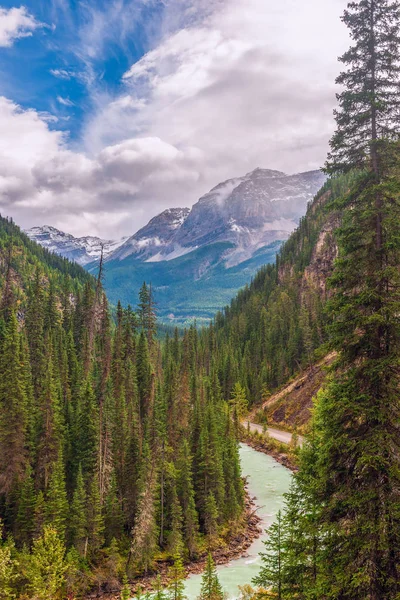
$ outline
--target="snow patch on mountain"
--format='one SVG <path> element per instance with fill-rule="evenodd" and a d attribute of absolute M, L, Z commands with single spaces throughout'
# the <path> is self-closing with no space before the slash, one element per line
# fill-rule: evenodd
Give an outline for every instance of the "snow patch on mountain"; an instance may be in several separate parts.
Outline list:
<path fill-rule="evenodd" d="M 112 240 L 106 240 L 93 236 L 88 236 L 77 238 L 70 234 L 61 231 L 54 227 L 45 225 L 41 227 L 33 227 L 25 232 L 31 240 L 35 241 L 48 250 L 77 263 L 83 266 L 100 259 L 102 247 L 105 258 L 115 251 L 125 242 L 126 238 L 118 241 Z"/>

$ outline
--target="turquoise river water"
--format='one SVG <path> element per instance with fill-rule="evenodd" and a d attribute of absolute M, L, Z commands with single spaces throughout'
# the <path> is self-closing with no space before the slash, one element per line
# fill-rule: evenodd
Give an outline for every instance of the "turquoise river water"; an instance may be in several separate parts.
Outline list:
<path fill-rule="evenodd" d="M 291 477 L 291 472 L 277 462 L 271 457 L 258 452 L 245 445 L 241 445 L 240 453 L 243 475 L 248 477 L 248 484 L 250 495 L 256 498 L 256 505 L 261 508 L 257 511 L 262 520 L 261 526 L 264 530 L 272 523 L 278 511 L 283 505 L 283 495 L 289 488 Z M 230 599 L 237 598 L 239 594 L 238 585 L 251 584 L 252 578 L 259 572 L 261 561 L 258 553 L 263 550 L 263 541 L 266 537 L 265 531 L 263 535 L 253 543 L 247 552 L 248 556 L 234 560 L 226 565 L 218 567 L 218 574 L 221 585 Z M 186 582 L 185 593 L 189 600 L 195 600 L 199 595 L 202 575 L 191 575 Z"/>

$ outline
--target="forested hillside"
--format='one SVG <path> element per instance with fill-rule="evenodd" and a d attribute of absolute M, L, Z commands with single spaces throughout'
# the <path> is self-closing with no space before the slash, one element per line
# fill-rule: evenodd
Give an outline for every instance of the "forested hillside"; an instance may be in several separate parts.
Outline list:
<path fill-rule="evenodd" d="M 225 310 L 217 315 L 214 326 L 203 333 L 205 346 L 211 347 L 225 398 L 230 399 L 235 382 L 240 382 L 251 405 L 266 400 L 272 391 L 287 381 L 294 374 L 320 358 L 329 350 L 325 347 L 327 318 L 323 308 L 329 296 L 327 281 L 332 272 L 334 260 L 337 254 L 336 229 L 340 222 L 340 213 L 335 205 L 335 200 L 341 197 L 349 188 L 355 176 L 350 174 L 327 182 L 310 205 L 298 228 L 281 248 L 275 264 L 267 265 L 260 270 L 250 285 L 243 289 Z"/>
<path fill-rule="evenodd" d="M 228 404 L 223 400 L 214 365 L 200 370 L 197 331 L 192 329 L 182 338 L 169 339 L 161 346 L 156 337 L 156 321 L 150 289 L 143 285 L 137 310 L 118 306 L 114 325 L 101 284 L 101 272 L 97 280 L 86 274 L 82 269 L 44 251 L 25 237 L 14 224 L 2 219 L 0 230 L 1 249 L 0 312 L 0 519 L 4 540 L 0 545 L 0 598 L 63 598 L 67 593 L 79 596 L 96 584 L 117 588 L 124 575 L 131 577 L 152 571 L 157 560 L 174 559 L 181 578 L 181 562 L 203 554 L 207 548 L 223 544 L 223 538 L 240 525 L 244 503 L 237 442 Z"/>

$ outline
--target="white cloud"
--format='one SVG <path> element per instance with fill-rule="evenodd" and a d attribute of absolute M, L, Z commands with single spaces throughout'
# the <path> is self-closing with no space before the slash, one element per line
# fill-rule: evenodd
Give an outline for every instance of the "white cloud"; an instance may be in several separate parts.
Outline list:
<path fill-rule="evenodd" d="M 33 111 L 23 111 L 5 98 L 0 100 L 0 211 L 11 215 L 24 227 L 49 223 L 78 235 L 97 234 L 108 237 L 133 233 L 159 211 L 171 206 L 189 206 L 214 185 L 231 177 L 240 176 L 258 166 L 292 172 L 319 167 L 323 163 L 333 126 L 332 112 L 335 102 L 333 81 L 339 69 L 336 58 L 348 45 L 346 30 L 338 18 L 347 0 L 309 0 L 306 4 L 293 0 L 225 0 L 166 0 L 163 40 L 125 73 L 123 92 L 118 96 L 96 95 L 98 111 L 87 121 L 80 151 L 72 151 L 62 133 L 49 129 L 48 118 Z M 110 35 L 104 15 L 94 12 L 86 33 L 86 58 L 103 49 L 103 34 Z M 121 1 L 113 0 L 109 6 L 110 30 L 114 36 L 121 14 Z M 54 69 L 53 76 L 64 78 L 71 72 Z M 60 96 L 59 103 L 71 102 Z M 128 29 L 125 15 L 122 24 Z"/>
<path fill-rule="evenodd" d="M 50 69 L 50 73 L 55 77 L 59 78 L 60 79 L 69 80 L 73 77 L 75 76 L 74 72 L 64 69 Z"/>
<path fill-rule="evenodd" d="M 177 199 L 175 190 L 165 188 L 159 200 L 160 209 L 172 204 L 190 204 L 213 185 L 230 177 L 241 175 L 257 166 L 275 168 L 292 172 L 320 167 L 324 162 L 333 126 L 332 110 L 335 104 L 334 80 L 339 68 L 337 57 L 348 45 L 347 32 L 339 18 L 347 0 L 310 0 L 306 3 L 289 0 L 274 3 L 270 0 L 229 0 L 217 1 L 169 0 L 166 4 L 166 33 L 162 42 L 129 68 L 122 78 L 127 88 L 121 98 L 103 103 L 96 114 L 87 123 L 84 140 L 87 151 L 97 153 L 105 146 L 132 137 L 157 137 L 184 153 L 195 148 L 199 158 L 197 166 L 199 177 L 188 193 L 184 189 Z"/>
<path fill-rule="evenodd" d="M 10 9 L 0 8 L 0 47 L 10 47 L 18 39 L 31 36 L 33 31 L 40 27 L 43 27 L 43 24 L 39 23 L 27 10 L 24 6 L 17 8 L 15 7 Z"/>
<path fill-rule="evenodd" d="M 34 110 L 24 111 L 5 97 L 0 97 L 0 193 L 0 213 L 12 215 L 21 226 L 26 227 L 51 221 L 56 227 L 81 235 L 88 233 L 118 235 L 119 231 L 131 233 L 138 228 L 145 217 L 143 213 L 143 204 L 152 212 L 157 212 L 157 202 L 166 185 L 178 194 L 180 189 L 189 189 L 197 180 L 199 176 L 197 169 L 198 155 L 189 149 L 183 152 L 157 138 L 130 139 L 107 147 L 91 158 L 82 153 L 69 150 L 63 133 L 50 130 L 47 122 Z M 137 224 L 134 217 L 140 215 L 141 222 Z"/>
<path fill-rule="evenodd" d="M 75 106 L 74 102 L 72 101 L 68 98 L 64 98 L 60 96 L 57 96 L 57 101 L 62 105 L 67 107 L 71 107 Z"/>

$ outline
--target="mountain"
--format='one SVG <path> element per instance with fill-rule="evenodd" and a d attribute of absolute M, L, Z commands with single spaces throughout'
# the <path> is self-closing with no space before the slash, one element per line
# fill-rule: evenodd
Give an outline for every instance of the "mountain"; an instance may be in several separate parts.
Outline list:
<path fill-rule="evenodd" d="M 279 240 L 285 240 L 296 227 L 301 216 L 305 213 L 308 203 L 323 184 L 326 178 L 321 171 L 313 171 L 290 176 L 278 171 L 259 168 L 244 176 L 226 181 L 218 185 L 196 203 L 191 210 L 178 208 L 165 211 L 151 220 L 149 224 L 126 241 L 123 245 L 108 256 L 108 260 L 124 260 L 130 256 L 150 262 L 156 262 L 173 260 L 196 249 L 218 242 L 229 243 L 233 245 L 229 255 L 225 257 L 228 267 L 238 264 L 250 258 L 259 249 Z"/>
<path fill-rule="evenodd" d="M 192 208 L 171 208 L 154 217 L 147 225 L 130 237 L 119 242 L 103 241 L 98 238 L 77 238 L 51 227 L 33 228 L 27 232 L 30 237 L 45 247 L 85 266 L 90 272 L 95 273 L 102 242 L 105 250 L 106 264 L 104 283 L 110 300 L 115 303 L 120 299 L 125 304 L 134 304 L 138 290 L 144 281 L 152 284 L 159 316 L 163 321 L 179 324 L 194 320 L 208 320 L 232 298 L 238 290 L 249 282 L 261 266 L 274 261 L 280 246 L 297 226 L 309 203 L 327 179 L 322 172 L 317 171 L 288 175 L 279 171 L 259 168 L 243 176 L 223 182 L 202 197 Z"/>
<path fill-rule="evenodd" d="M 163 321 L 175 323 L 208 320 L 232 298 L 240 288 L 247 284 L 262 265 L 273 262 L 282 242 L 288 238 L 306 211 L 307 205 L 325 182 L 325 177 L 319 170 L 289 176 L 279 171 L 257 169 L 244 176 L 221 183 L 201 198 L 191 209 L 171 209 L 152 219 L 149 224 L 129 239 L 119 248 L 107 257 L 105 276 L 105 285 L 110 299 L 115 303 L 119 298 L 125 303 L 132 303 L 143 280 L 152 284 L 159 315 Z"/>
<path fill-rule="evenodd" d="M 79 265 L 53 253 L 32 240 L 11 220 L 0 216 L 0 305 L 4 304 L 10 294 L 15 298 L 19 317 L 23 316 L 26 306 L 28 291 L 38 272 L 40 273 L 42 287 L 48 289 L 50 282 L 60 304 L 62 304 L 61 296 L 67 296 L 71 299 L 89 283 L 94 287 L 95 281 L 87 271 Z"/>
<path fill-rule="evenodd" d="M 119 241 L 103 240 L 97 237 L 89 236 L 77 238 L 68 233 L 65 233 L 51 226 L 43 226 L 41 227 L 34 227 L 26 231 L 27 236 L 32 240 L 38 243 L 46 249 L 83 266 L 98 260 L 100 257 L 102 244 L 104 249 L 104 255 L 107 256 L 117 249 L 124 242 L 126 238 Z"/>
<path fill-rule="evenodd" d="M 123 260 L 129 256 L 133 255 L 137 258 L 144 261 L 149 259 L 156 260 L 157 256 L 161 255 L 162 250 L 168 246 L 187 218 L 190 212 L 190 208 L 173 208 L 166 210 L 152 219 L 148 224 L 131 237 L 126 240 L 120 247 L 111 252 L 108 258 L 114 260 Z"/>

